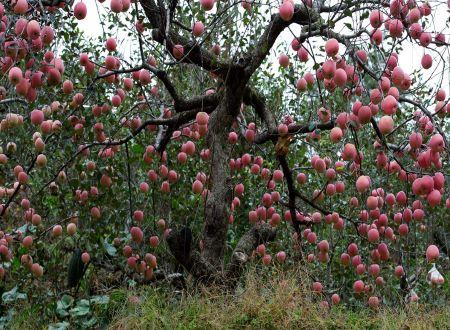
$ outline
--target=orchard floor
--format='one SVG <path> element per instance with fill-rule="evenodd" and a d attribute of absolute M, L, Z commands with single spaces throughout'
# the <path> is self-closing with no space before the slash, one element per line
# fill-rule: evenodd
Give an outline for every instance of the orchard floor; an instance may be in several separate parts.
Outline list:
<path fill-rule="evenodd" d="M 150 286 L 142 287 L 137 290 L 116 289 L 109 292 L 109 303 L 105 308 L 92 312 L 99 322 L 92 328 L 99 329 L 235 329 L 399 329 L 403 330 L 416 329 L 450 329 L 450 305 L 438 307 L 422 304 L 411 305 L 397 309 L 382 307 L 375 311 L 367 308 L 353 310 L 338 305 L 326 310 L 317 304 L 317 297 L 313 297 L 307 288 L 298 282 L 298 275 L 277 274 L 264 281 L 256 278 L 249 272 L 242 287 L 232 294 L 210 288 L 179 291 L 161 286 L 156 287 Z M 36 317 L 29 306 L 24 306 L 21 312 L 14 317 L 8 328 L 13 329 L 47 329 L 49 322 Z M 83 323 L 76 320 L 68 320 L 64 328 L 53 327 L 49 329 L 77 329 L 86 328 Z"/>

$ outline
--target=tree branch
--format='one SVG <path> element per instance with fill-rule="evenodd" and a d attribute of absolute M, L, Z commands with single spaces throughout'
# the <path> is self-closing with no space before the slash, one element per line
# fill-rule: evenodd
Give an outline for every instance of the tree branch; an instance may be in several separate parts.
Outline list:
<path fill-rule="evenodd" d="M 245 61 L 247 64 L 245 69 L 246 77 L 249 78 L 262 63 L 269 53 L 275 42 L 278 37 L 285 28 L 294 23 L 302 25 L 311 25 L 321 21 L 322 20 L 319 14 L 312 8 L 306 6 L 302 3 L 295 6 L 294 15 L 290 21 L 285 21 L 277 14 L 272 15 L 271 21 L 269 23 L 263 33 L 254 46 L 252 51 L 245 57 Z"/>
<path fill-rule="evenodd" d="M 28 103 L 27 101 L 19 98 L 10 98 L 8 99 L 0 100 L 0 106 L 1 104 L 16 103 L 23 103 L 21 104 L 27 105 Z"/>
<path fill-rule="evenodd" d="M 244 267 L 252 253 L 257 247 L 259 244 L 263 244 L 274 240 L 276 236 L 276 230 L 266 223 L 262 223 L 262 224 L 254 226 L 241 237 L 234 250 L 231 256 L 231 259 L 228 265 L 225 274 L 225 278 L 233 283 L 240 278 Z"/>

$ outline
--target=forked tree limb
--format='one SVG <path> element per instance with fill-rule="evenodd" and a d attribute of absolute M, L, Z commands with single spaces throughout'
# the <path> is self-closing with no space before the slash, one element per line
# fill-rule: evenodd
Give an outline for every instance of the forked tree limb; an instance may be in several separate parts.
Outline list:
<path fill-rule="evenodd" d="M 264 244 L 275 240 L 276 236 L 276 230 L 267 223 L 261 223 L 263 224 L 258 224 L 253 227 L 242 236 L 232 253 L 230 261 L 225 272 L 225 278 L 232 283 L 238 280 L 242 274 L 245 265 L 249 260 L 253 251 L 256 249 L 259 244 Z"/>
<path fill-rule="evenodd" d="M 199 251 L 193 250 L 192 241 L 192 233 L 190 229 L 185 227 L 180 230 L 172 230 L 167 238 L 167 243 L 172 254 L 179 263 L 197 280 L 204 283 L 209 283 L 224 284 L 232 287 L 241 276 L 245 265 L 249 260 L 253 252 L 259 244 L 264 244 L 274 240 L 276 236 L 276 230 L 266 223 L 254 225 L 240 239 L 232 253 L 230 261 L 223 272 L 218 272 L 215 266 L 210 263 L 203 257 Z"/>

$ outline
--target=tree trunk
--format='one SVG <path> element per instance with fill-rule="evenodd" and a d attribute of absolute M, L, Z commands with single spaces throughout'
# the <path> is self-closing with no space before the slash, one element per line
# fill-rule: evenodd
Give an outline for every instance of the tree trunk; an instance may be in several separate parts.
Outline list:
<path fill-rule="evenodd" d="M 224 95 L 217 108 L 210 117 L 207 137 L 207 141 L 211 154 L 210 164 L 211 163 L 209 183 L 209 192 L 207 197 L 205 213 L 205 221 L 203 233 L 203 243 L 202 258 L 217 270 L 221 270 L 223 258 L 226 246 L 226 241 L 229 213 L 229 209 L 232 199 L 231 175 L 229 165 L 230 146 L 228 142 L 228 134 L 232 125 L 236 115 L 239 111 L 241 101 L 239 96 L 227 90 Z"/>
<path fill-rule="evenodd" d="M 198 280 L 210 283 L 227 283 L 233 286 L 241 274 L 245 264 L 254 249 L 260 244 L 275 239 L 276 232 L 269 224 L 263 224 L 253 227 L 242 237 L 232 254 L 231 261 L 228 267 L 224 270 L 223 259 L 225 253 L 229 213 L 232 197 L 231 171 L 229 167 L 230 147 L 228 140 L 228 134 L 240 110 L 246 83 L 245 79 L 238 80 L 238 75 L 229 75 L 235 78 L 227 84 L 217 107 L 212 113 L 209 119 L 207 141 L 211 154 L 210 165 L 209 190 L 206 202 L 203 236 L 203 245 L 200 253 L 191 248 L 192 233 L 186 228 L 179 231 L 172 231 L 167 239 L 171 250 L 175 258 Z"/>

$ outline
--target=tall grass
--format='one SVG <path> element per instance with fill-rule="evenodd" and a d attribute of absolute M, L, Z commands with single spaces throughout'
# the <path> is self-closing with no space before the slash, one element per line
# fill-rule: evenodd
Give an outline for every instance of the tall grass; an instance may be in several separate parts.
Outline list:
<path fill-rule="evenodd" d="M 113 313 L 109 329 L 446 329 L 450 328 L 450 310 L 449 306 L 433 311 L 429 306 L 413 305 L 401 309 L 383 308 L 376 310 L 365 309 L 353 311 L 338 305 L 328 309 L 321 307 L 310 290 L 310 286 L 300 280 L 305 277 L 298 271 L 281 272 L 269 279 L 262 279 L 254 274 L 258 273 L 250 269 L 242 286 L 234 292 L 226 292 L 213 288 L 169 292 L 161 288 L 148 287 L 142 291 L 128 293 L 126 298 Z"/>

